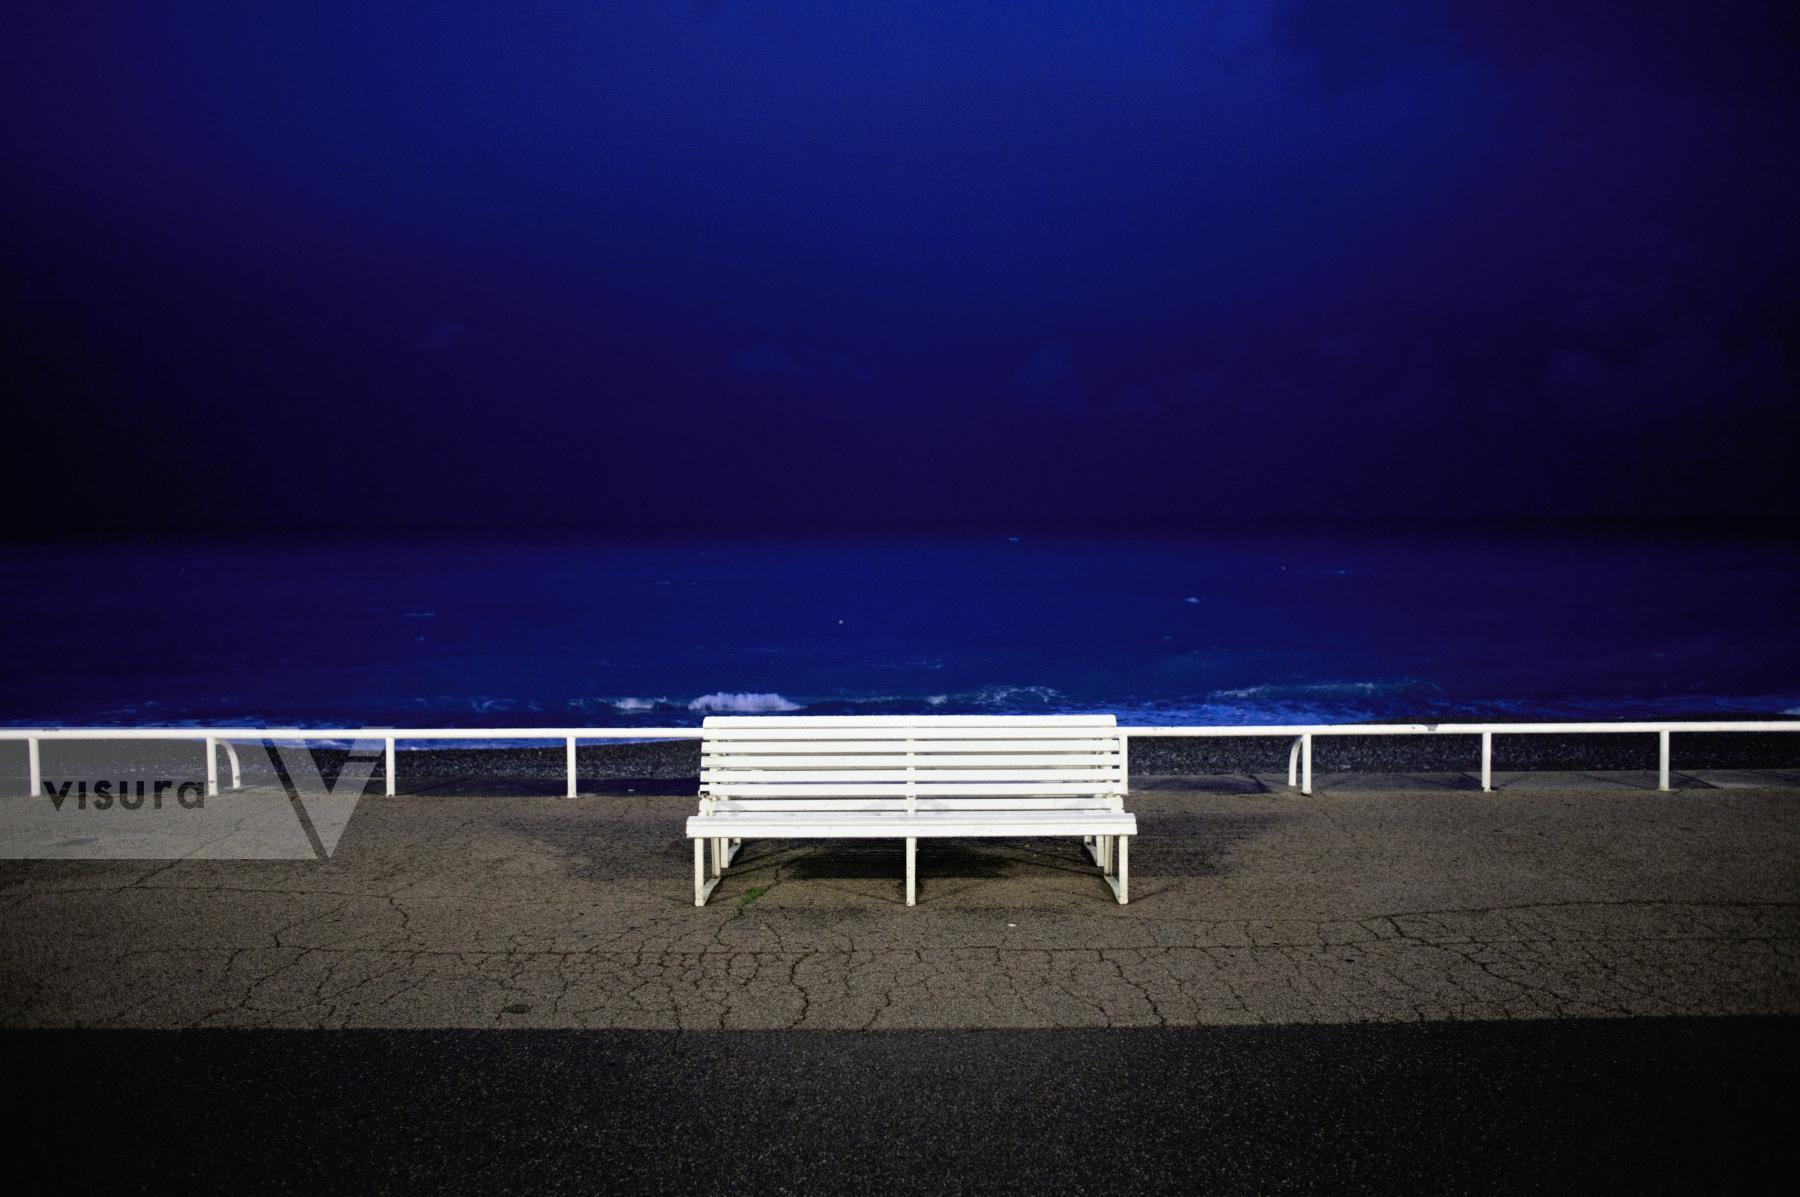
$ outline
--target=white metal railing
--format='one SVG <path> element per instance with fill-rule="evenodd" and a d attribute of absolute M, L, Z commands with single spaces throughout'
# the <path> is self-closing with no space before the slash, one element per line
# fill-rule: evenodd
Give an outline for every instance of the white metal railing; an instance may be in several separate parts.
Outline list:
<path fill-rule="evenodd" d="M 211 727 L 207 728 L 0 728 L 0 741 L 26 741 L 28 749 L 31 796 L 41 795 L 40 742 L 48 740 L 103 741 L 142 740 L 205 743 L 208 795 L 218 794 L 218 753 L 222 747 L 229 761 L 233 789 L 242 784 L 235 742 L 380 740 L 384 742 L 386 794 L 395 795 L 397 741 L 563 741 L 568 797 L 577 795 L 576 745 L 580 741 L 637 741 L 657 739 L 701 739 L 703 728 L 502 728 L 456 729 Z M 1494 735 L 1605 734 L 1654 734 L 1658 736 L 1659 790 L 1670 790 L 1671 738 L 1674 733 L 1800 733 L 1800 720 L 1694 721 L 1468 723 L 1124 726 L 1117 729 L 1124 738 L 1291 738 L 1288 785 L 1312 793 L 1312 742 L 1316 737 L 1442 735 L 1479 737 L 1482 790 L 1492 790 L 1492 744 Z"/>
<path fill-rule="evenodd" d="M 1304 794 L 1312 793 L 1312 740 L 1319 736 L 1441 735 L 1479 735 L 1482 790 L 1492 790 L 1492 744 L 1494 735 L 1595 734 L 1657 734 L 1659 747 L 1659 790 L 1670 790 L 1672 733 L 1769 732 L 1800 732 L 1800 721 L 1759 721 L 1639 721 L 1635 722 L 1445 723 L 1229 726 L 1137 726 L 1120 729 L 1131 736 L 1224 738 L 1247 737 L 1293 737 L 1289 755 L 1289 787 L 1298 784 Z"/>
<path fill-rule="evenodd" d="M 218 752 L 221 746 L 228 755 L 234 789 L 241 786 L 241 773 L 234 743 L 272 741 L 302 742 L 383 740 L 386 795 L 394 796 L 397 770 L 396 745 L 397 741 L 562 741 L 565 746 L 568 797 L 576 796 L 576 745 L 579 740 L 699 739 L 704 732 L 699 728 L 484 728 L 477 729 L 289 728 L 214 727 L 210 728 L 70 728 L 36 729 L 0 728 L 0 740 L 27 740 L 31 797 L 41 795 L 42 783 L 39 743 L 45 740 L 107 741 L 138 740 L 205 743 L 208 795 L 218 794 Z"/>

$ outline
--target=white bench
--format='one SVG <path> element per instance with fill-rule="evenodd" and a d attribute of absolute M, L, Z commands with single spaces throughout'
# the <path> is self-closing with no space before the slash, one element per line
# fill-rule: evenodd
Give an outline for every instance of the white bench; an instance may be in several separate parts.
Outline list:
<path fill-rule="evenodd" d="M 937 717 L 708 717 L 703 724 L 700 811 L 687 822 L 687 834 L 694 842 L 694 899 L 703 906 L 745 839 L 899 838 L 905 841 L 905 904 L 915 905 L 918 838 L 1079 836 L 1121 905 L 1128 901 L 1128 843 L 1136 831 L 1135 817 L 1122 808 L 1128 784 L 1127 745 L 1112 715 L 1089 716 Z"/>

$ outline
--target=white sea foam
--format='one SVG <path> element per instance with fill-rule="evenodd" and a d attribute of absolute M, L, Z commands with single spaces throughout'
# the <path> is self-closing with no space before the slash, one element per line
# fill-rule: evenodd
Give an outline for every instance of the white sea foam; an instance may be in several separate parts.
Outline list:
<path fill-rule="evenodd" d="M 1256 699 L 1289 696 L 1315 696 L 1376 694 L 1422 687 L 1438 688 L 1433 684 L 1410 678 L 1383 680 L 1268 683 L 1246 687 L 1213 691 L 1209 698 Z"/>
<path fill-rule="evenodd" d="M 957 696 L 980 707 L 993 708 L 1005 712 L 1013 712 L 1016 708 L 1037 709 L 1052 706 L 1063 701 L 1063 695 L 1053 687 L 1041 685 L 991 685 L 982 687 L 971 694 Z"/>
<path fill-rule="evenodd" d="M 688 710 L 699 712 L 760 713 L 775 712 L 790 712 L 800 709 L 800 704 L 794 703 L 777 693 L 721 692 L 707 694 L 695 699 L 688 704 Z"/>
<path fill-rule="evenodd" d="M 647 699 L 629 696 L 608 700 L 608 705 L 621 712 L 636 712 L 653 710 L 662 705 L 671 705 L 666 698 Z"/>

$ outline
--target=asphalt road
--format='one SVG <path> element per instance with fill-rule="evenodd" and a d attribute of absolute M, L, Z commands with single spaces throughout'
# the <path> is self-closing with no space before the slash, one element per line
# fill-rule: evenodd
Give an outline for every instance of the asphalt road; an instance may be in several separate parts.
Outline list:
<path fill-rule="evenodd" d="M 1800 786 L 1717 782 L 1661 795 L 1634 777 L 1547 778 L 1490 795 L 1458 786 L 1456 778 L 1325 776 L 1311 798 L 1251 778 L 1145 783 L 1131 798 L 1141 831 L 1131 851 L 1132 903 L 1118 906 L 1075 840 L 931 842 L 921 848 L 919 906 L 905 907 L 897 842 L 749 842 L 705 909 L 692 906 L 690 847 L 680 834 L 692 797 L 615 795 L 575 799 L 437 795 L 363 799 L 331 860 L 32 860 L 0 862 L 0 1025 L 26 1029 L 258 1029 L 915 1030 L 1111 1028 L 1613 1017 L 1800 1016 Z M 220 798 L 221 814 L 248 802 Z"/>
<path fill-rule="evenodd" d="M 624 793 L 571 800 L 447 793 L 362 801 L 331 860 L 28 860 L 0 863 L 0 1042 L 9 1069 L 13 1174 L 80 1190 L 332 1192 L 553 1190 L 754 1194 L 864 1192 L 1697 1192 L 1787 1190 L 1800 1045 L 1800 789 L 1794 778 L 1715 772 L 1659 795 L 1642 775 L 1519 778 L 1486 795 L 1461 776 L 1323 775 L 1312 798 L 1257 777 L 1151 780 L 1134 792 L 1133 903 L 1117 906 L 1071 843 L 942 844 L 922 860 L 921 905 L 903 906 L 893 845 L 752 844 L 704 910 L 690 904 L 685 795 Z"/>
<path fill-rule="evenodd" d="M 1135 1030 L 685 1033 L 597 1031 L 25 1031 L 0 1034 L 17 1102 L 11 1122 L 14 1177 L 37 1174 L 56 1187 L 167 1191 L 343 1191 L 544 1189 L 665 1193 L 912 1192 L 1571 1192 L 1775 1191 L 1791 1180 L 1794 1076 L 1800 1061 L 1800 1020 L 1719 1018 Z"/>

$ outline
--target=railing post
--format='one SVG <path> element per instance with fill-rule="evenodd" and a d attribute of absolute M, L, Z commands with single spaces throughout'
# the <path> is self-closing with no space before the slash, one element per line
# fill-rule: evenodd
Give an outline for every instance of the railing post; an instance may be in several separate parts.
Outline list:
<path fill-rule="evenodd" d="M 1491 768 L 1492 762 L 1492 732 L 1482 732 L 1481 737 L 1481 787 L 1484 792 L 1491 792 L 1492 788 Z"/>
<path fill-rule="evenodd" d="M 1666 792 L 1671 789 L 1670 781 L 1671 759 L 1671 732 L 1667 729 L 1662 729 L 1659 733 L 1659 789 Z"/>
<path fill-rule="evenodd" d="M 218 795 L 217 742 L 214 737 L 208 736 L 205 741 L 207 761 L 206 775 L 207 779 L 207 796 L 212 797 Z"/>
<path fill-rule="evenodd" d="M 393 736 L 385 737 L 385 792 L 387 796 L 396 796 L 396 761 L 395 740 Z"/>
<path fill-rule="evenodd" d="M 1302 743 L 1303 737 L 1297 735 L 1291 744 L 1288 766 L 1288 777 L 1287 784 L 1289 788 L 1294 788 L 1298 782 L 1298 759 Z"/>
<path fill-rule="evenodd" d="M 241 789 L 241 767 L 239 757 L 234 745 L 228 739 L 220 742 L 226 753 L 229 762 L 231 773 L 231 789 L 236 790 Z"/>
<path fill-rule="evenodd" d="M 570 798 L 577 797 L 577 744 L 576 737 L 566 737 L 566 765 L 567 779 L 566 796 Z"/>
<path fill-rule="evenodd" d="M 1301 752 L 1302 762 L 1302 781 L 1301 792 L 1305 795 L 1310 795 L 1312 791 L 1313 768 L 1312 763 L 1312 735 L 1309 731 L 1302 736 Z"/>
<path fill-rule="evenodd" d="M 42 783 L 40 749 L 39 741 L 35 736 L 27 739 L 28 749 L 30 797 L 41 797 L 42 789 Z"/>

